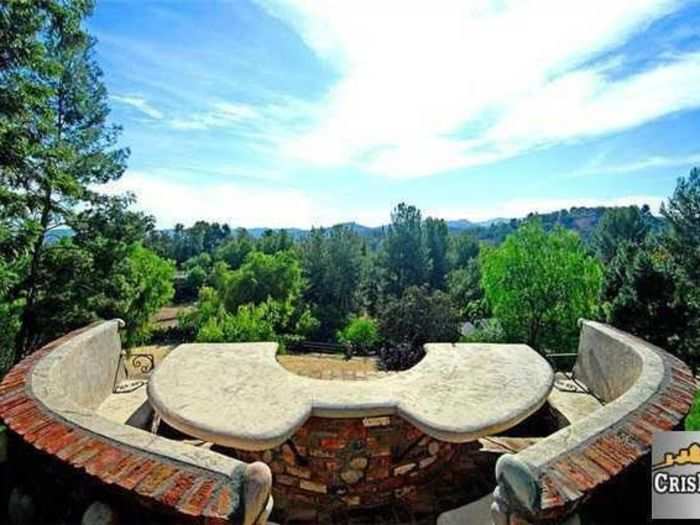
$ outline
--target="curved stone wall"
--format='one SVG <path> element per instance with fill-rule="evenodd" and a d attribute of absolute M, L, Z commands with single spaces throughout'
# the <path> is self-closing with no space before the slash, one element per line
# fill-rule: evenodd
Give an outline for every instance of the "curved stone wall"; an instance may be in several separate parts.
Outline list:
<path fill-rule="evenodd" d="M 496 469 L 498 487 L 495 493 L 494 516 L 496 524 L 517 523 L 538 523 L 559 519 L 572 511 L 590 496 L 595 489 L 627 468 L 649 452 L 654 432 L 671 430 L 678 427 L 690 409 L 697 386 L 687 366 L 681 361 L 659 348 L 631 335 L 600 323 L 583 321 L 575 373 L 606 405 L 585 418 L 555 433 L 517 454 L 500 457 Z"/>
<path fill-rule="evenodd" d="M 164 510 L 178 512 L 189 516 L 251 524 L 264 522 L 271 483 L 270 471 L 265 464 L 250 465 L 211 451 L 199 449 L 104 419 L 93 411 L 112 390 L 119 361 L 120 347 L 118 331 L 119 320 L 93 324 L 56 340 L 24 360 L 10 371 L 0 385 L 0 417 L 15 434 L 39 451 L 50 454 L 72 467 L 83 471 L 110 486 L 119 488 L 158 505 Z"/>
<path fill-rule="evenodd" d="M 399 416 L 380 416 L 361 418 L 341 418 L 333 419 L 312 417 L 283 445 L 263 451 L 234 450 L 232 454 L 245 461 L 262 461 L 269 465 L 274 475 L 274 492 L 276 507 L 286 507 L 288 502 L 327 509 L 343 504 L 348 508 L 368 508 L 404 500 L 410 501 L 412 496 L 450 464 L 461 445 L 435 440 Z"/>

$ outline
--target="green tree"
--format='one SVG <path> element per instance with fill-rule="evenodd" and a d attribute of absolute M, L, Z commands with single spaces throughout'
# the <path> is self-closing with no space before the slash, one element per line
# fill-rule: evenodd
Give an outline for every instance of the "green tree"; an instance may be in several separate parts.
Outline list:
<path fill-rule="evenodd" d="M 474 259 L 479 255 L 479 244 L 478 239 L 471 233 L 465 231 L 450 237 L 449 255 L 448 256 L 452 268 L 465 268 Z"/>
<path fill-rule="evenodd" d="M 306 305 L 301 300 L 305 284 L 298 259 L 292 252 L 286 251 L 270 254 L 254 251 L 247 256 L 243 266 L 232 271 L 224 261 L 216 262 L 210 278 L 214 288 L 206 286 L 201 289 L 196 309 L 183 318 L 183 326 L 194 333 L 198 341 L 227 341 L 256 340 L 277 340 L 283 343 L 291 342 L 300 339 L 317 328 L 317 322 Z"/>
<path fill-rule="evenodd" d="M 459 316 L 448 295 L 441 291 L 432 291 L 426 286 L 413 286 L 406 289 L 400 298 L 390 298 L 382 309 L 379 319 L 380 331 L 387 344 L 380 354 L 381 365 L 388 370 L 401 370 L 411 367 L 424 356 L 423 345 L 428 342 L 456 342 L 459 337 Z"/>
<path fill-rule="evenodd" d="M 128 347 L 146 341 L 152 330 L 150 319 L 159 309 L 170 301 L 174 294 L 173 281 L 175 273 L 175 266 L 174 262 L 163 259 L 154 252 L 144 247 L 140 244 L 134 244 L 131 249 L 127 262 L 126 271 L 124 276 L 129 288 L 128 292 L 122 295 L 125 299 L 120 305 L 121 313 L 120 317 L 125 321 L 126 336 L 126 343 Z"/>
<path fill-rule="evenodd" d="M 384 267 L 387 281 L 386 292 L 394 296 L 400 296 L 409 286 L 420 286 L 428 281 L 430 267 L 429 258 L 423 237 L 423 231 L 421 213 L 416 207 L 400 203 L 393 211 L 391 215 L 391 223 L 388 227 L 383 249 L 382 263 Z"/>
<path fill-rule="evenodd" d="M 413 286 L 406 289 L 401 297 L 389 300 L 381 313 L 379 320 L 381 332 L 384 338 L 392 342 L 405 342 L 415 346 L 421 346 L 428 342 L 455 342 L 459 336 L 458 326 L 459 322 L 458 313 L 450 300 L 448 295 L 440 291 L 431 291 L 426 286 L 420 287 Z"/>
<path fill-rule="evenodd" d="M 354 351 L 366 354 L 366 353 L 374 348 L 381 340 L 377 321 L 367 316 L 353 317 L 342 330 L 337 333 L 337 341 L 343 344 L 351 345 Z"/>
<path fill-rule="evenodd" d="M 347 320 L 350 314 L 358 309 L 358 292 L 362 269 L 362 243 L 358 235 L 345 225 L 340 225 L 329 229 L 314 229 L 302 243 L 300 249 L 304 277 L 308 284 L 304 295 L 306 302 L 313 306 L 314 315 L 320 320 L 319 337 L 331 339 L 335 333 Z"/>
<path fill-rule="evenodd" d="M 149 329 L 148 319 L 171 298 L 174 266 L 140 245 L 146 231 L 152 227 L 152 218 L 127 210 L 130 202 L 108 199 L 104 204 L 78 213 L 69 223 L 75 234 L 45 247 L 38 276 L 35 309 L 37 317 L 41 319 L 41 328 L 32 332 L 32 344 L 37 345 L 96 319 L 119 317 L 125 320 L 127 345 L 139 342 L 147 336 Z"/>
<path fill-rule="evenodd" d="M 270 255 L 260 252 L 253 252 L 248 255 L 244 264 L 237 270 L 230 271 L 227 275 L 223 284 L 225 305 L 228 311 L 235 312 L 239 306 L 246 304 L 260 304 L 268 299 L 283 301 L 298 301 L 305 284 L 302 275 L 301 267 L 298 258 L 291 252 L 283 251 Z"/>
<path fill-rule="evenodd" d="M 651 230 L 653 218 L 648 206 L 645 205 L 641 208 L 634 206 L 608 209 L 605 213 L 596 227 L 592 236 L 592 243 L 596 253 L 604 263 L 609 262 L 616 254 L 618 246 L 623 242 L 638 244 L 643 242 Z"/>
<path fill-rule="evenodd" d="M 667 240 L 674 258 L 678 265 L 686 274 L 691 283 L 695 285 L 696 290 L 700 288 L 700 169 L 694 167 L 687 177 L 683 177 L 678 180 L 673 194 L 669 199 L 667 204 L 662 204 L 661 212 L 670 227 L 670 231 Z"/>
<path fill-rule="evenodd" d="M 235 238 L 228 240 L 218 247 L 214 255 L 214 259 L 226 262 L 231 269 L 237 269 L 242 265 L 246 258 L 255 248 L 255 244 L 253 240 L 245 229 L 238 229 Z"/>
<path fill-rule="evenodd" d="M 15 15 L 27 32 L 17 39 L 19 48 L 11 50 L 2 60 L 0 107 L 0 139 L 8 151 L 3 157 L 0 172 L 1 199 L 10 211 L 5 219 L 16 227 L 13 235 L 26 240 L 25 254 L 26 263 L 17 285 L 10 294 L 11 300 L 24 302 L 20 328 L 16 337 L 19 354 L 30 349 L 34 333 L 40 328 L 41 320 L 35 315 L 47 235 L 53 229 L 68 222 L 79 208 L 93 205 L 100 199 L 93 186 L 121 177 L 128 151 L 116 147 L 119 128 L 108 124 L 107 96 L 94 55 L 94 41 L 83 28 L 81 21 L 92 12 L 93 2 L 86 0 L 59 2 L 28 3 L 15 0 L 3 4 L 1 24 L 13 24 Z"/>
<path fill-rule="evenodd" d="M 483 288 L 494 315 L 498 318 L 508 338 L 514 342 L 524 342 L 541 352 L 546 350 L 571 351 L 575 349 L 578 333 L 577 322 L 579 318 L 594 317 L 597 313 L 597 303 L 602 283 L 602 270 L 598 261 L 588 255 L 578 235 L 557 227 L 550 233 L 546 233 L 539 221 L 527 221 L 513 234 L 509 235 L 500 247 L 482 250 L 480 260 Z"/>
<path fill-rule="evenodd" d="M 661 242 L 651 240 L 641 245 L 625 242 L 620 245 L 616 255 L 606 267 L 606 277 L 603 291 L 604 307 L 607 321 L 614 326 L 634 334 L 667 350 L 692 363 L 696 363 L 697 342 L 690 334 L 692 323 L 699 313 L 687 299 L 690 289 L 666 248 Z"/>
<path fill-rule="evenodd" d="M 447 281 L 447 290 L 450 297 L 458 309 L 462 320 L 476 321 L 487 317 L 488 313 L 488 306 L 485 299 L 483 289 L 481 285 L 481 274 L 478 259 L 472 259 L 464 266 L 451 271 L 448 276 Z"/>
<path fill-rule="evenodd" d="M 291 250 L 294 244 L 294 240 L 285 229 L 276 230 L 267 229 L 263 233 L 257 243 L 257 249 L 266 254 L 274 254 L 279 252 Z"/>
<path fill-rule="evenodd" d="M 427 255 L 430 262 L 428 282 L 433 289 L 444 289 L 449 264 L 448 261 L 448 230 L 447 223 L 442 219 L 435 219 L 430 217 L 425 220 L 423 227 L 425 236 L 425 242 Z"/>

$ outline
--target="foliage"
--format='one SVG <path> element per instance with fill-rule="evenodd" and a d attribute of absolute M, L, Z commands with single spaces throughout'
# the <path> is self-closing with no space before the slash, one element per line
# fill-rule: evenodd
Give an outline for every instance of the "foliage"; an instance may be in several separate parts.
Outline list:
<path fill-rule="evenodd" d="M 449 262 L 448 261 L 448 232 L 447 223 L 443 220 L 428 217 L 425 221 L 423 226 L 427 256 L 430 262 L 429 265 L 428 282 L 433 289 L 444 289 Z"/>
<path fill-rule="evenodd" d="M 426 287 L 413 286 L 405 290 L 401 297 L 389 299 L 379 315 L 380 333 L 387 341 L 387 348 L 379 355 L 387 369 L 391 369 L 393 363 L 401 363 L 402 366 L 417 362 L 407 356 L 401 357 L 394 356 L 394 352 L 403 352 L 406 348 L 405 342 L 412 350 L 409 355 L 419 358 L 422 356 L 422 346 L 428 342 L 456 342 L 459 336 L 459 321 L 458 314 L 447 294 L 441 291 L 432 291 Z"/>
<path fill-rule="evenodd" d="M 460 342 L 467 343 L 508 343 L 507 338 L 500 323 L 497 319 L 486 319 L 478 322 L 474 330 L 470 333 L 460 337 Z"/>
<path fill-rule="evenodd" d="M 337 226 L 328 230 L 320 229 L 313 230 L 300 246 L 301 259 L 304 276 L 308 285 L 303 296 L 307 303 L 313 305 L 314 314 L 320 322 L 318 337 L 328 339 L 346 322 L 350 315 L 358 309 L 358 296 L 362 267 L 362 244 L 359 236 L 346 226 Z"/>
<path fill-rule="evenodd" d="M 474 259 L 479 255 L 479 243 L 477 238 L 470 232 L 462 232 L 450 238 L 449 254 L 448 255 L 450 262 L 451 268 L 464 268 Z"/>
<path fill-rule="evenodd" d="M 209 279 L 213 287 L 206 286 L 200 289 L 199 299 L 195 310 L 181 319 L 183 326 L 192 331 L 198 341 L 223 342 L 274 340 L 284 342 L 298 340 L 317 328 L 318 323 L 301 299 L 305 284 L 298 259 L 292 252 L 286 251 L 270 254 L 254 251 L 249 254 L 241 267 L 233 271 L 222 261 L 215 264 Z"/>
<path fill-rule="evenodd" d="M 684 426 L 686 431 L 700 431 L 700 391 L 695 396 L 694 400 L 689 413 L 686 418 Z"/>
<path fill-rule="evenodd" d="M 364 316 L 362 317 L 354 317 L 348 323 L 337 335 L 338 342 L 352 346 L 354 351 L 366 354 L 376 346 L 381 340 L 377 321 L 369 317 Z"/>
<path fill-rule="evenodd" d="M 60 2 L 48 0 L 39 4 L 14 1 L 3 3 L 0 21 L 11 32 L 0 37 L 10 48 L 3 47 L 3 57 L 0 61 L 0 193 L 2 224 L 11 226 L 7 229 L 17 250 L 9 255 L 20 260 L 21 275 L 6 299 L 11 304 L 22 304 L 21 323 L 16 339 L 18 355 L 28 351 L 43 337 L 44 321 L 38 314 L 42 291 L 40 278 L 47 263 L 56 259 L 55 254 L 48 255 L 45 240 L 49 231 L 73 221 L 79 209 L 88 209 L 106 200 L 94 191 L 95 186 L 120 177 L 124 170 L 128 150 L 116 148 L 119 128 L 108 124 L 107 95 L 94 54 L 94 41 L 83 28 L 82 20 L 92 12 L 93 3 L 89 1 Z"/>
<path fill-rule="evenodd" d="M 481 286 L 481 274 L 478 259 L 472 259 L 467 262 L 465 267 L 458 268 L 450 272 L 447 279 L 447 291 L 453 303 L 459 310 L 460 318 L 464 320 L 475 321 L 487 317 L 489 313 L 488 306 L 484 296 L 484 292 Z"/>
<path fill-rule="evenodd" d="M 429 255 L 424 242 L 421 218 L 421 212 L 415 207 L 400 203 L 393 211 L 391 215 L 391 223 L 388 227 L 384 244 L 382 264 L 385 270 L 387 284 L 386 291 L 389 295 L 398 296 L 410 286 L 419 286 L 425 283 L 429 275 Z"/>
<path fill-rule="evenodd" d="M 653 220 L 649 207 L 645 205 L 641 208 L 634 206 L 615 208 L 606 211 L 596 228 L 592 236 L 592 244 L 596 253 L 605 264 L 614 258 L 621 242 L 628 242 L 632 244 L 639 244 L 645 240 L 651 229 Z"/>
<path fill-rule="evenodd" d="M 700 169 L 694 167 L 687 177 L 683 177 L 679 179 L 673 194 L 669 199 L 667 204 L 662 205 L 661 212 L 668 224 L 670 230 L 667 241 L 675 261 L 695 286 L 695 291 L 699 293 L 700 273 Z M 698 299 L 697 293 L 693 299 Z"/>
<path fill-rule="evenodd" d="M 126 345 L 131 346 L 145 341 L 150 334 L 152 329 L 149 320 L 158 310 L 172 299 L 174 293 L 173 282 L 175 271 L 175 266 L 173 262 L 161 258 L 154 252 L 144 247 L 140 244 L 135 244 L 131 249 L 127 262 L 125 279 L 128 283 L 129 291 L 121 296 L 125 298 L 120 316 L 125 322 L 125 331 Z"/>
<path fill-rule="evenodd" d="M 419 346 L 415 346 L 407 342 L 400 342 L 386 345 L 379 350 L 379 366 L 382 370 L 391 371 L 396 371 L 407 370 L 416 364 L 424 357 L 425 353 L 423 348 Z"/>
<path fill-rule="evenodd" d="M 239 306 L 250 303 L 259 304 L 269 299 L 283 301 L 297 301 L 305 284 L 303 279 L 300 265 L 297 257 L 289 251 L 280 252 L 270 255 L 258 251 L 249 253 L 244 263 L 239 269 L 228 272 L 223 278 L 224 282 L 218 287 L 223 293 L 223 298 L 228 311 L 235 312 Z"/>
<path fill-rule="evenodd" d="M 524 342 L 541 352 L 545 350 L 570 351 L 575 348 L 578 333 L 577 320 L 582 317 L 592 317 L 596 315 L 597 302 L 602 282 L 602 270 L 598 261 L 587 255 L 580 238 L 575 234 L 558 228 L 547 234 L 538 221 L 531 221 L 524 224 L 499 247 L 484 250 L 481 255 L 482 283 L 486 297 L 494 314 L 500 321 L 508 339 L 513 342 Z"/>
<path fill-rule="evenodd" d="M 606 269 L 606 280 L 603 293 L 604 307 L 607 322 L 632 333 L 687 359 L 692 343 L 686 336 L 691 321 L 695 313 L 692 308 L 684 299 L 687 295 L 687 287 L 678 273 L 673 261 L 663 245 L 652 240 L 641 245 L 635 245 L 628 242 L 622 244 Z"/>
<path fill-rule="evenodd" d="M 245 229 L 238 229 L 235 238 L 228 240 L 218 247 L 214 253 L 214 258 L 218 261 L 224 261 L 232 269 L 237 269 L 242 265 L 246 258 L 255 248 L 255 244 L 253 240 L 249 235 Z"/>

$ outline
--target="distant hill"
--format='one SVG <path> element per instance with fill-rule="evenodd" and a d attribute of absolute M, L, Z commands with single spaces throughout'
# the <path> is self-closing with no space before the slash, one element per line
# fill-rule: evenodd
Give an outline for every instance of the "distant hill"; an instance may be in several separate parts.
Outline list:
<path fill-rule="evenodd" d="M 470 232 L 481 240 L 498 243 L 515 230 L 523 221 L 533 217 L 539 217 L 547 231 L 558 225 L 564 228 L 578 232 L 584 240 L 588 240 L 605 212 L 612 207 L 600 207 L 574 207 L 544 214 L 531 213 L 528 217 L 518 219 L 496 218 L 483 221 L 473 222 L 466 219 L 446 220 L 448 230 L 452 233 Z M 349 226 L 354 232 L 363 237 L 378 239 L 387 225 L 372 227 L 359 224 L 354 222 L 336 224 L 336 226 Z M 52 243 L 74 234 L 69 228 L 52 230 L 47 236 L 47 242 Z M 310 229 L 290 228 L 283 228 L 293 239 L 301 239 L 309 233 Z M 260 238 L 269 228 L 257 227 L 247 229 L 248 233 L 255 238 Z M 656 218 L 657 226 L 664 224 L 662 218 Z M 163 232 L 172 233 L 173 229 L 162 229 Z"/>
<path fill-rule="evenodd" d="M 473 222 L 466 219 L 446 220 L 448 230 L 452 233 L 470 232 L 481 240 L 500 243 L 508 234 L 513 232 L 523 221 L 533 217 L 539 217 L 547 231 L 557 226 L 578 232 L 585 241 L 590 237 L 601 218 L 610 207 L 573 207 L 543 214 L 532 213 L 525 218 L 514 219 L 498 218 L 477 222 Z M 377 238 L 388 225 L 373 227 L 366 226 L 353 222 L 338 224 L 348 226 L 360 236 Z M 291 228 L 285 230 L 295 238 L 303 238 L 310 230 Z M 259 237 L 268 228 L 252 228 L 247 231 L 255 237 Z M 660 225 L 662 220 L 658 219 Z"/>

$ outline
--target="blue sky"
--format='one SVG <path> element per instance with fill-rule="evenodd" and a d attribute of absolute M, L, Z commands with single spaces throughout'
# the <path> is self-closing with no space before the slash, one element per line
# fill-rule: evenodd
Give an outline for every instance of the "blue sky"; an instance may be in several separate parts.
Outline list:
<path fill-rule="evenodd" d="M 155 215 L 161 228 L 201 219 L 227 222 L 233 226 L 305 227 L 354 220 L 371 226 L 387 222 L 391 208 L 401 200 L 417 205 L 427 214 L 451 219 L 509 217 L 579 205 L 649 203 L 654 209 L 672 192 L 676 179 L 700 161 L 700 5 L 697 1 L 617 0 L 474 0 L 470 1 L 318 0 L 101 0 L 87 26 L 98 39 L 97 53 L 110 94 L 113 121 L 123 126 L 122 143 L 132 149 L 127 174 L 107 189 L 111 192 L 134 191 L 141 208 Z"/>

